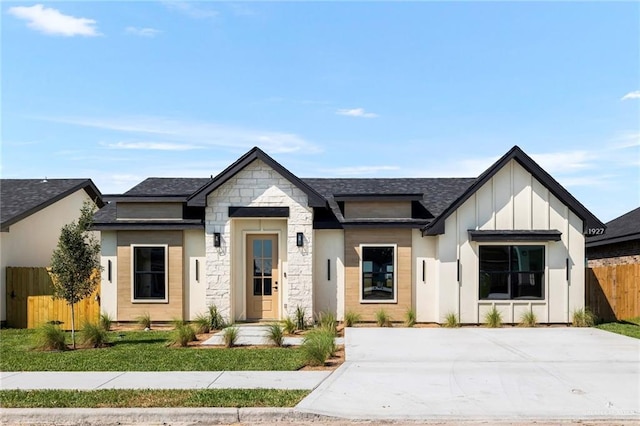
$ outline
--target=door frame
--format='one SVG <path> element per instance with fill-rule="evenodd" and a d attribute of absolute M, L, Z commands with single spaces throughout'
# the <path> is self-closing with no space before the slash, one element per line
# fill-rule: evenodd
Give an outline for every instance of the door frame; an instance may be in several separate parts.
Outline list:
<path fill-rule="evenodd" d="M 242 302 L 244 318 L 245 321 L 249 320 L 248 316 L 247 303 L 248 296 L 247 289 L 247 253 L 248 249 L 247 242 L 247 237 L 250 235 L 276 235 L 278 244 L 277 261 L 278 275 L 273 279 L 277 279 L 279 288 L 276 300 L 278 308 L 278 320 L 282 319 L 283 282 L 282 278 L 283 274 L 282 267 L 282 258 L 281 254 L 282 246 L 281 230 L 242 230 Z"/>

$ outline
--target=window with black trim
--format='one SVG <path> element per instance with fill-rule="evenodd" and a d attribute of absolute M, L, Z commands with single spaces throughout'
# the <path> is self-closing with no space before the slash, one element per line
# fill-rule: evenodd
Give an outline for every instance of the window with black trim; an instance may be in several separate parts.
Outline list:
<path fill-rule="evenodd" d="M 396 294 L 395 275 L 395 246 L 362 246 L 362 261 L 361 265 L 362 281 L 362 301 L 394 301 Z"/>
<path fill-rule="evenodd" d="M 541 245 L 486 245 L 479 247 L 479 261 L 480 266 L 479 277 L 479 299 L 483 300 L 492 299 L 504 300 L 523 299 L 544 299 L 545 246 Z"/>
<path fill-rule="evenodd" d="M 167 298 L 166 247 L 162 246 L 133 246 L 134 263 L 133 298 L 136 301 L 165 301 Z"/>

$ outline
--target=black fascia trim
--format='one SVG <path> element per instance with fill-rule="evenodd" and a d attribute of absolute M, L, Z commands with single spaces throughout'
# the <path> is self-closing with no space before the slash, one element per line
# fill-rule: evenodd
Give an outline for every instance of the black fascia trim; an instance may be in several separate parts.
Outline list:
<path fill-rule="evenodd" d="M 143 196 L 137 195 L 135 196 L 119 195 L 117 196 L 109 196 L 108 200 L 112 202 L 136 202 L 153 203 L 172 202 L 176 203 L 180 202 L 183 203 L 187 200 L 187 196 L 172 195 L 166 196 Z"/>
<path fill-rule="evenodd" d="M 49 206 L 83 188 L 87 194 L 96 205 L 98 209 L 104 207 L 106 204 L 103 199 L 101 194 L 91 179 L 87 179 L 71 188 L 63 192 L 62 192 L 40 204 L 11 218 L 0 224 L 0 232 L 9 232 L 10 226 L 35 213 Z"/>
<path fill-rule="evenodd" d="M 555 196 L 566 205 L 583 221 L 583 233 L 590 228 L 605 228 L 607 227 L 588 210 L 564 188 L 550 175 L 543 169 L 520 148 L 516 145 L 478 177 L 474 183 L 457 199 L 434 221 L 423 229 L 423 235 L 435 235 L 444 234 L 445 230 L 445 220 L 479 189 L 487 182 L 512 159 L 516 161 L 535 178 L 539 181 Z"/>
<path fill-rule="evenodd" d="M 220 173 L 208 183 L 192 194 L 187 201 L 188 205 L 202 207 L 206 206 L 206 199 L 209 194 L 226 182 L 247 166 L 257 159 L 264 162 L 306 194 L 308 198 L 308 206 L 313 207 L 325 207 L 327 203 L 326 199 L 311 187 L 257 147 L 255 147 L 248 152 Z"/>
<path fill-rule="evenodd" d="M 481 242 L 497 242 L 504 241 L 531 242 L 560 241 L 562 233 L 558 230 L 468 230 L 469 239 L 472 241 Z"/>
<path fill-rule="evenodd" d="M 598 247 L 607 245 L 636 240 L 640 240 L 640 233 L 633 233 L 635 234 L 630 234 L 617 237 L 612 237 L 612 238 L 593 241 L 591 242 L 587 240 L 585 244 L 586 248 Z"/>
<path fill-rule="evenodd" d="M 230 206 L 228 209 L 228 214 L 230 218 L 239 218 L 244 217 L 248 218 L 261 217 L 274 217 L 285 218 L 289 217 L 289 207 L 248 207 Z"/>
<path fill-rule="evenodd" d="M 343 222 L 341 226 L 345 229 L 350 228 L 403 228 L 420 229 L 426 226 L 424 222 L 388 222 L 366 221 L 358 222 Z"/>
<path fill-rule="evenodd" d="M 312 228 L 318 230 L 326 230 L 339 229 L 343 229 L 343 227 L 341 223 L 334 221 L 314 221 L 313 224 Z"/>
<path fill-rule="evenodd" d="M 101 231 L 128 230 L 152 230 L 156 231 L 161 230 L 173 230 L 196 229 L 204 229 L 204 223 L 172 223 L 162 222 L 160 223 L 103 223 L 93 224 L 91 228 L 92 230 Z"/>
<path fill-rule="evenodd" d="M 416 193 L 414 194 L 334 194 L 333 197 L 336 201 L 363 201 L 367 200 L 382 201 L 420 201 L 424 198 L 422 193 Z"/>

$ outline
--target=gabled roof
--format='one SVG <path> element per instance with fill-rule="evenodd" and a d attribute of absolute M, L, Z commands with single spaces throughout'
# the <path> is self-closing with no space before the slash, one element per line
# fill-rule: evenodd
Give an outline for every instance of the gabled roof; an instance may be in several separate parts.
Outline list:
<path fill-rule="evenodd" d="M 85 190 L 89 197 L 100 207 L 104 205 L 101 193 L 90 179 L 0 179 L 0 230 L 7 231 L 11 225 L 49 206 L 71 194 L 79 190 Z"/>
<path fill-rule="evenodd" d="M 188 197 L 212 180 L 208 178 L 169 178 L 149 177 L 123 194 L 125 196 L 137 197 L 138 196 L 151 197 L 155 196 L 162 197 Z"/>
<path fill-rule="evenodd" d="M 192 194 L 188 200 L 188 206 L 204 207 L 206 204 L 206 199 L 209 194 L 229 180 L 255 160 L 261 160 L 306 194 L 308 198 L 308 205 L 312 207 L 322 207 L 326 206 L 326 200 L 315 190 L 303 181 L 297 177 L 257 147 L 256 146 L 215 177 L 207 184 Z"/>
<path fill-rule="evenodd" d="M 586 246 L 587 248 L 635 240 L 640 240 L 640 207 L 639 207 L 619 217 L 614 219 L 606 224 L 606 234 L 590 237 L 587 238 Z"/>
<path fill-rule="evenodd" d="M 436 235 L 444 233 L 445 220 L 500 170 L 512 160 L 516 161 L 526 170 L 530 173 L 550 191 L 555 196 L 583 221 L 584 229 L 593 228 L 605 228 L 605 225 L 590 212 L 576 199 L 552 177 L 522 150 L 517 146 L 515 146 L 476 179 L 474 183 L 469 186 L 467 190 L 452 203 L 432 222 L 423 228 L 423 235 Z"/>

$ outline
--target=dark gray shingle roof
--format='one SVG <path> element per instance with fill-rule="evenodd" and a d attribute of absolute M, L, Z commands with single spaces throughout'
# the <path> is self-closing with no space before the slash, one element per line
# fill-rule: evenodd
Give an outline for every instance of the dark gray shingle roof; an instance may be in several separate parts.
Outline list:
<path fill-rule="evenodd" d="M 101 194 L 90 179 L 0 179 L 0 228 L 4 229 L 24 218 L 83 188 L 91 198 L 96 201 L 98 205 L 102 206 Z"/>
<path fill-rule="evenodd" d="M 123 194 L 127 196 L 182 196 L 187 197 L 192 194 L 206 184 L 210 182 L 210 178 L 164 178 L 152 177 L 146 179 Z"/>
<path fill-rule="evenodd" d="M 302 180 L 329 200 L 336 195 L 350 194 L 365 195 L 380 195 L 423 194 L 422 202 L 426 209 L 436 217 L 450 204 L 455 200 L 474 182 L 476 178 L 334 178 L 306 178 Z"/>
<path fill-rule="evenodd" d="M 636 239 L 640 239 L 640 207 L 639 207 L 611 221 L 606 224 L 606 232 L 604 235 L 600 235 L 587 238 L 587 247 L 594 246 L 598 246 L 608 244 Z"/>

